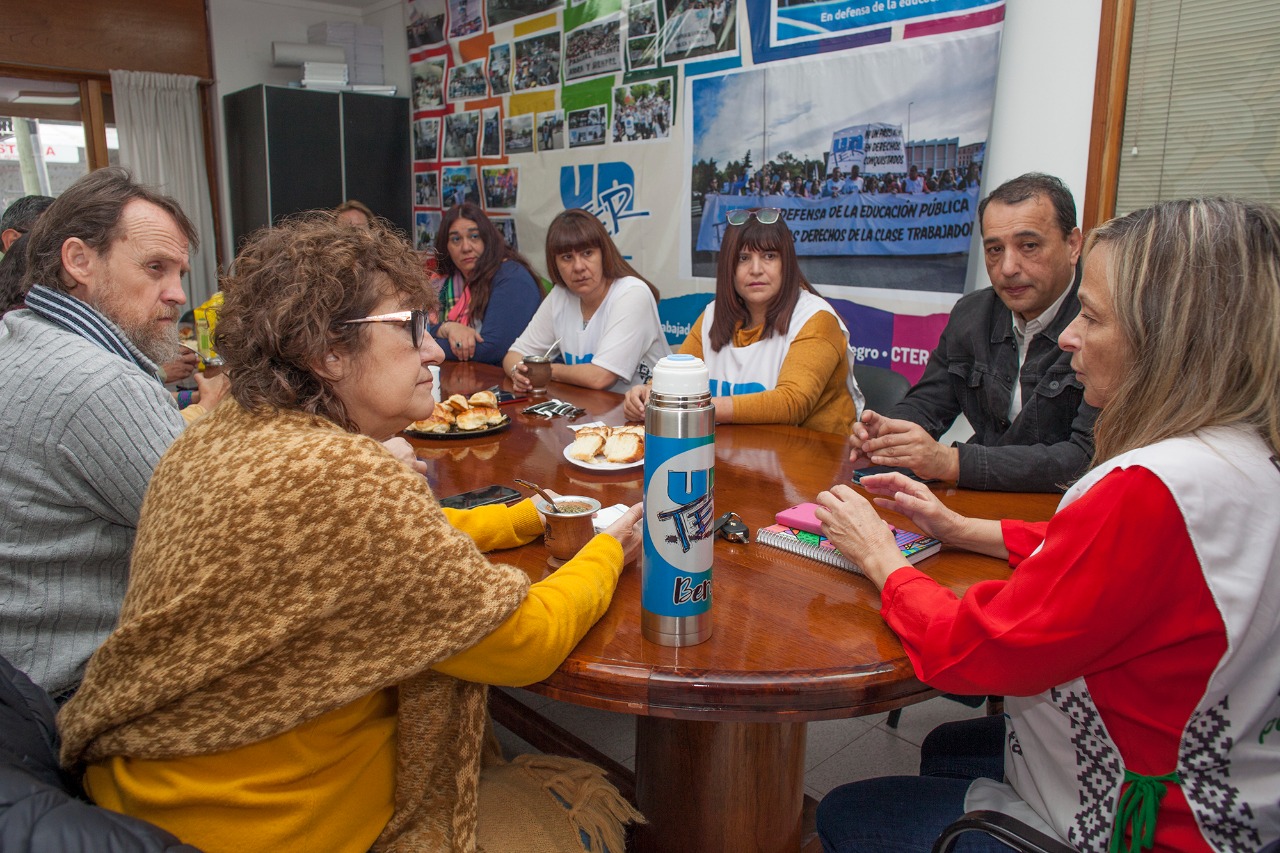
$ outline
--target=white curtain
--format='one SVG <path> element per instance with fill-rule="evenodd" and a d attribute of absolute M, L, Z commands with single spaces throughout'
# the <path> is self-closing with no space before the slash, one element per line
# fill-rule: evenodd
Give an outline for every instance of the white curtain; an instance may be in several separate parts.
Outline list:
<path fill-rule="evenodd" d="M 192 256 L 188 291 L 189 307 L 201 304 L 217 290 L 216 252 L 213 217 L 206 167 L 202 117 L 197 77 L 192 76 L 113 70 L 110 74 L 121 165 L 128 167 L 139 182 L 153 187 L 175 199 L 195 226 L 199 239 L 199 248 Z"/>

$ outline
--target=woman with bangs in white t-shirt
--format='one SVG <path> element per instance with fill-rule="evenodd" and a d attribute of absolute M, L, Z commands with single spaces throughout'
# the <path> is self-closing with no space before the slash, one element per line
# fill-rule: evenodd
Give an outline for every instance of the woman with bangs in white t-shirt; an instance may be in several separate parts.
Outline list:
<path fill-rule="evenodd" d="M 503 360 L 503 368 L 512 378 L 517 393 L 532 388 L 522 359 L 527 355 L 560 355 L 552 365 L 552 380 L 602 390 L 625 391 L 633 384 L 647 381 L 656 362 L 670 352 L 657 312 L 658 291 L 624 260 L 600 221 L 583 209 L 569 209 L 556 216 L 548 230 L 546 242 L 547 269 L 555 285 Z"/>

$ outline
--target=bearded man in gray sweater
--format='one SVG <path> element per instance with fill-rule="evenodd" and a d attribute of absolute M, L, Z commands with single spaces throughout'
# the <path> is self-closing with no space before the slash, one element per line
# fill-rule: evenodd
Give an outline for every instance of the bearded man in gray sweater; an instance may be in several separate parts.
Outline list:
<path fill-rule="evenodd" d="M 62 702 L 79 686 L 86 660 L 114 627 L 126 587 L 129 559 L 143 494 L 156 463 L 185 424 L 158 373 L 158 365 L 177 356 L 179 307 L 187 302 L 181 285 L 197 235 L 193 225 L 174 200 L 137 184 L 120 168 L 92 172 L 72 185 L 51 205 L 30 232 L 27 309 L 7 313 L 0 325 L 0 653 Z M 213 407 L 226 390 L 225 380 L 203 387 L 205 409 Z"/>

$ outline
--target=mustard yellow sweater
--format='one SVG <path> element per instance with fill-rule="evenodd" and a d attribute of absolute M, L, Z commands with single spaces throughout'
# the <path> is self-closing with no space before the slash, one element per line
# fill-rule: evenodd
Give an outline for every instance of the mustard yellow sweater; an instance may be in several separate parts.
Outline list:
<path fill-rule="evenodd" d="M 856 408 L 847 388 L 848 362 L 844 334 L 835 315 L 822 310 L 806 322 L 792 342 L 782 365 L 775 389 L 733 397 L 733 421 L 740 423 L 778 423 L 796 425 L 818 431 L 849 435 Z M 695 323 L 678 351 L 703 358 L 702 331 L 703 314 Z M 763 325 L 748 329 L 737 328 L 731 345 L 739 348 L 761 341 Z"/>
<path fill-rule="evenodd" d="M 89 766 L 83 782 L 97 804 L 151 821 L 208 851 L 367 851 L 391 816 L 394 788 L 396 713 L 394 690 L 383 690 L 323 715 L 281 735 L 227 752 L 165 760 L 147 760 L 116 756 Z M 524 602 L 493 632 L 472 647 L 434 665 L 434 670 L 465 680 L 504 686 L 526 685 L 547 678 L 607 609 L 620 572 L 621 548 L 612 537 L 599 535 L 576 557 L 546 579 L 532 585 Z M 523 544 L 541 533 L 543 527 L 530 501 L 511 507 L 493 506 L 464 511 L 445 509 L 446 518 L 485 551 Z"/>

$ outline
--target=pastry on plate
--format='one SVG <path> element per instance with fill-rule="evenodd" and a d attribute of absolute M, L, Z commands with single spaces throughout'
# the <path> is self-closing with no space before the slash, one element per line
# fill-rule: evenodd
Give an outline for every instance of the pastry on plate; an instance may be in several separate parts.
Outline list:
<path fill-rule="evenodd" d="M 581 461 L 590 463 L 603 450 L 606 440 L 598 428 L 584 428 L 577 431 L 569 452 L 572 457 Z"/>
<path fill-rule="evenodd" d="M 603 453 L 607 462 L 623 464 L 634 463 L 644 458 L 644 441 L 642 436 L 638 436 L 631 432 L 614 430 L 604 444 Z"/>
<path fill-rule="evenodd" d="M 473 408 L 458 413 L 456 417 L 456 425 L 459 431 L 471 431 L 485 428 L 489 425 L 487 409 L 481 408 Z"/>
<path fill-rule="evenodd" d="M 478 391 L 471 395 L 468 401 L 472 407 L 479 407 L 498 408 L 498 403 L 497 397 L 494 392 L 487 390 Z"/>

